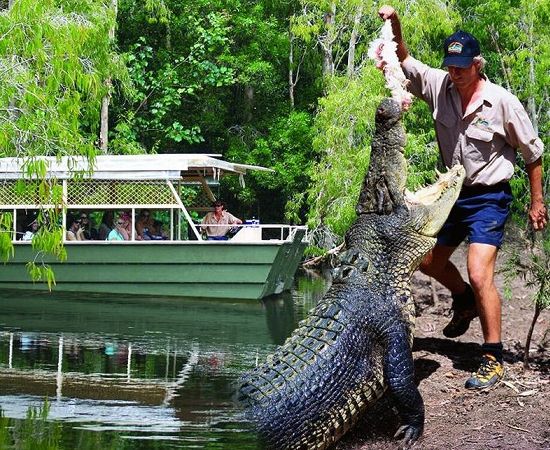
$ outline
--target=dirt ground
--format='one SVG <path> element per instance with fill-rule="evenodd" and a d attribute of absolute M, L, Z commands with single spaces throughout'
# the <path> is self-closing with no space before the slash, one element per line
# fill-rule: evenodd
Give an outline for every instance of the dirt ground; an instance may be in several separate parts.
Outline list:
<path fill-rule="evenodd" d="M 513 300 L 503 300 L 503 337 L 505 365 L 507 371 L 504 381 L 488 391 L 474 392 L 464 389 L 464 383 L 470 373 L 477 368 L 480 354 L 480 345 L 483 341 L 479 321 L 475 319 L 467 333 L 456 339 L 447 339 L 440 332 L 449 319 L 450 296 L 447 290 L 434 281 L 434 290 L 430 279 L 419 273 L 414 276 L 413 284 L 418 316 L 413 351 L 415 360 L 416 380 L 425 403 L 426 415 L 424 434 L 412 448 L 427 450 L 475 450 L 500 449 L 527 450 L 550 449 L 550 338 L 549 334 L 550 311 L 545 310 L 538 319 L 531 345 L 531 371 L 523 371 L 523 346 L 533 315 L 532 294 L 518 278 L 513 285 Z M 339 442 L 336 450 L 375 450 L 396 449 L 400 446 L 392 437 L 399 424 L 389 398 L 382 398 L 358 425 Z M 463 270 L 465 249 L 459 248 L 452 259 Z M 503 278 L 497 274 L 497 284 L 502 292 Z M 433 305 L 433 289 L 438 297 Z M 500 255 L 497 268 L 504 256 Z"/>

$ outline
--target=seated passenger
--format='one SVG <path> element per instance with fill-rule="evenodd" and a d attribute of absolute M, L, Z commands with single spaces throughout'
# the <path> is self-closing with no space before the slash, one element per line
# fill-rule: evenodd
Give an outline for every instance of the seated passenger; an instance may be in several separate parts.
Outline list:
<path fill-rule="evenodd" d="M 214 211 L 206 214 L 201 223 L 201 231 L 206 234 L 208 240 L 227 240 L 228 238 L 226 235 L 231 228 L 229 225 L 242 224 L 242 220 L 232 215 L 232 214 L 225 210 L 225 204 L 222 200 L 217 200 L 213 203 Z"/>
<path fill-rule="evenodd" d="M 140 211 L 138 218 L 136 222 L 136 238 L 143 240 L 162 240 L 167 238 L 162 231 L 162 222 L 153 219 L 152 215 L 148 209 L 144 209 Z"/>
<path fill-rule="evenodd" d="M 136 230 L 137 236 L 144 240 L 151 240 L 150 234 L 154 234 L 154 223 L 149 210 L 148 209 L 144 209 L 140 211 L 140 212 L 136 221 Z"/>
<path fill-rule="evenodd" d="M 26 231 L 20 240 L 25 241 L 31 241 L 34 236 L 37 232 L 39 227 L 38 224 L 37 220 L 35 219 L 28 225 Z"/>
<path fill-rule="evenodd" d="M 103 214 L 101 222 L 98 233 L 98 240 L 107 240 L 109 234 L 113 228 L 114 215 L 114 211 L 110 210 L 106 210 Z"/>
<path fill-rule="evenodd" d="M 84 231 L 84 235 L 87 241 L 88 240 L 97 239 L 98 237 L 98 233 L 96 229 L 94 228 L 91 220 L 86 212 L 82 212 L 80 215 L 81 224 L 82 228 Z"/>
<path fill-rule="evenodd" d="M 84 230 L 82 227 L 81 220 L 76 218 L 77 217 L 69 216 L 67 223 L 69 223 L 69 227 L 66 233 L 66 241 L 82 241 L 87 240 L 85 237 Z"/>
<path fill-rule="evenodd" d="M 164 233 L 163 228 L 163 223 L 159 220 L 154 220 L 153 223 L 153 233 L 151 234 L 150 235 L 152 239 L 157 240 L 164 240 L 168 239 L 168 236 Z"/>
<path fill-rule="evenodd" d="M 128 240 L 132 240 L 133 219 L 130 212 L 125 212 L 120 213 L 120 218 L 124 221 L 125 225 L 124 226 L 126 231 L 128 235 Z M 140 237 L 136 235 L 135 238 L 137 240 L 141 240 L 141 238 Z"/>
<path fill-rule="evenodd" d="M 130 235 L 127 230 L 128 226 L 128 222 L 125 218 L 124 214 L 121 214 L 114 224 L 114 228 L 109 233 L 107 240 L 112 241 L 125 241 L 130 240 Z"/>

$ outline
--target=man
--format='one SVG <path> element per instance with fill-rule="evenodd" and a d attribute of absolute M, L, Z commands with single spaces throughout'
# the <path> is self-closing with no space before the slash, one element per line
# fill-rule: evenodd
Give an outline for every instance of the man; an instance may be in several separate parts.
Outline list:
<path fill-rule="evenodd" d="M 201 223 L 201 230 L 206 233 L 208 240 L 227 240 L 226 234 L 227 234 L 231 227 L 227 225 L 242 224 L 241 220 L 225 210 L 225 205 L 223 201 L 218 200 L 213 203 L 214 211 L 206 214 Z"/>
<path fill-rule="evenodd" d="M 548 220 L 542 189 L 542 162 L 543 144 L 536 134 L 524 108 L 516 97 L 504 89 L 491 83 L 482 72 L 484 61 L 481 55 L 478 41 L 470 34 L 459 30 L 445 40 L 443 65 L 447 71 L 428 67 L 410 56 L 402 37 L 399 18 L 392 6 L 382 6 L 379 11 L 380 18 L 391 21 L 397 47 L 397 55 L 410 85 L 411 92 L 428 103 L 433 113 L 437 138 L 443 162 L 449 167 L 461 163 L 466 169 L 466 178 L 462 192 L 446 223 L 439 234 L 437 244 L 421 265 L 421 270 L 436 279 L 451 291 L 453 316 L 443 332 L 446 337 L 458 337 L 466 332 L 472 320 L 479 315 L 484 339 L 481 364 L 466 382 L 465 387 L 469 389 L 481 389 L 491 387 L 504 376 L 501 336 L 501 301 L 494 282 L 495 264 L 498 250 L 502 244 L 504 227 L 512 198 L 508 181 L 513 173 L 516 149 L 519 149 L 526 164 L 531 196 L 529 218 L 534 230 L 543 230 Z M 468 242 L 467 269 L 470 284 L 465 283 L 461 275 L 449 258 L 460 243 L 466 238 Z"/>

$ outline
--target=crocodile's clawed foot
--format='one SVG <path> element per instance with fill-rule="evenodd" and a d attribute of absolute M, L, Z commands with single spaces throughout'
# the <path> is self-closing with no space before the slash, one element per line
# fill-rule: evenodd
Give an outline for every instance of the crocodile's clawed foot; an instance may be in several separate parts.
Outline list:
<path fill-rule="evenodd" d="M 401 426 L 397 431 L 394 436 L 395 439 L 401 439 L 400 450 L 405 450 L 410 448 L 418 439 L 422 433 L 422 428 L 415 425 L 410 424 L 406 424 Z"/>

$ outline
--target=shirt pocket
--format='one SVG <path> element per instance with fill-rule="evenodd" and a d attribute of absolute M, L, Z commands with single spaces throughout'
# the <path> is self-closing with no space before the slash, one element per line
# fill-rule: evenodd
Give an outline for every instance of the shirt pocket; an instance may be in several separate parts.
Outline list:
<path fill-rule="evenodd" d="M 494 131 L 489 129 L 483 129 L 476 127 L 470 127 L 465 130 L 466 140 L 466 147 L 467 157 L 475 161 L 484 162 L 488 162 L 493 150 Z"/>

